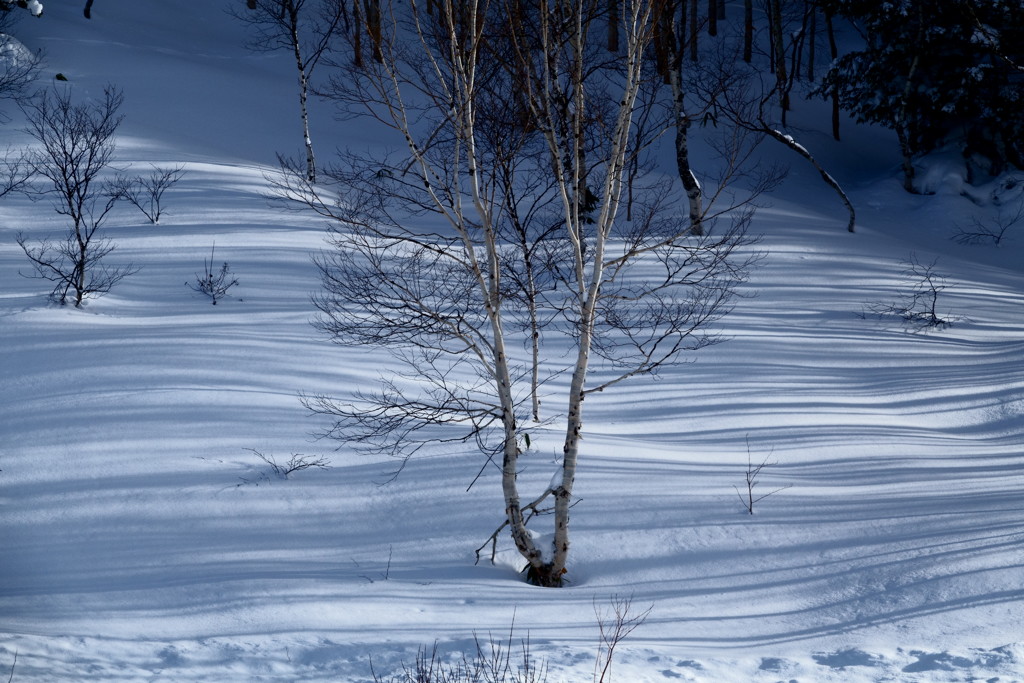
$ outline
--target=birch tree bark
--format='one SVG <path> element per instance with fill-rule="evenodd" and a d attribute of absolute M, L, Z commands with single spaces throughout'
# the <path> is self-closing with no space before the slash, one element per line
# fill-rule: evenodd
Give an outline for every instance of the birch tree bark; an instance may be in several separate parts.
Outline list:
<path fill-rule="evenodd" d="M 622 67 L 616 71 L 622 88 L 603 119 L 611 132 L 607 144 L 601 148 L 600 162 L 605 180 L 596 195 L 600 207 L 595 219 L 581 213 L 582 198 L 591 190 L 586 183 L 587 171 L 577 162 L 568 167 L 565 161 L 594 157 L 592 150 L 585 150 L 588 138 L 586 111 L 591 110 L 590 66 L 587 37 L 591 20 L 584 2 L 566 4 L 562 25 L 556 25 L 542 6 L 539 10 L 540 64 L 526 49 L 519 49 L 519 57 L 527 67 L 530 105 L 548 147 L 556 181 L 556 189 L 563 206 L 574 271 L 571 281 L 576 351 L 566 403 L 566 426 L 560 475 L 550 487 L 554 500 L 554 531 L 550 556 L 539 563 L 530 561 L 529 578 L 539 585 L 558 586 L 567 570 L 569 546 L 569 519 L 583 427 L 583 405 L 600 300 L 605 279 L 606 255 L 621 203 L 627 162 L 635 151 L 632 124 L 643 76 L 644 57 L 653 40 L 656 4 L 637 0 L 622 0 Z M 568 121 L 558 121 L 564 117 L 560 97 L 571 103 Z"/>
<path fill-rule="evenodd" d="M 284 168 L 280 192 L 334 220 L 330 248 L 318 261 L 323 284 L 316 326 L 336 343 L 386 346 L 409 371 L 382 382 L 382 389 L 346 400 L 325 396 L 305 397 L 307 408 L 332 420 L 325 434 L 399 457 L 399 467 L 429 443 L 474 443 L 485 459 L 474 481 L 492 466 L 500 472 L 504 515 L 492 541 L 507 527 L 529 581 L 542 586 L 562 586 L 570 566 L 570 517 L 584 425 L 584 399 L 635 376 L 645 375 L 719 339 L 708 329 L 723 313 L 751 258 L 738 255 L 749 214 L 741 212 L 729 228 L 712 233 L 704 215 L 705 236 L 694 237 L 657 173 L 637 174 L 634 218 L 628 222 L 620 212 L 627 170 L 672 122 L 659 106 L 657 77 L 646 67 L 661 0 L 618 0 L 619 54 L 607 51 L 607 5 L 589 0 L 433 0 L 430 14 L 403 2 L 381 10 L 381 58 L 353 72 L 336 72 L 328 91 L 346 115 L 370 116 L 404 142 L 401 152 L 388 159 L 348 155 L 322 173 L 338 196 L 335 202 L 294 168 Z M 546 402 L 564 423 L 561 463 L 546 488 L 527 497 L 520 491 L 521 421 L 528 414 L 537 365 L 514 358 L 516 330 L 535 336 L 542 329 L 574 352 L 556 372 L 568 386 Z M 518 259 L 530 244 L 549 241 L 560 248 L 559 288 L 525 306 L 509 292 L 510 260 Z M 550 519 L 550 535 L 536 535 L 527 523 Z M 531 142 L 520 147 L 500 134 L 500 126 Z M 523 241 L 507 225 L 526 221 L 519 235 L 545 235 Z M 550 518 L 537 515 L 550 499 Z M 543 211 L 517 211 L 539 205 Z"/>
<path fill-rule="evenodd" d="M 346 13 L 343 0 L 250 0 L 246 10 L 232 11 L 233 16 L 251 27 L 252 37 L 247 45 L 249 49 L 257 52 L 286 51 L 293 57 L 297 69 L 298 93 L 307 179 L 311 182 L 316 182 L 316 163 L 309 121 L 308 101 L 309 97 L 309 82 L 314 70 L 331 47 Z"/>

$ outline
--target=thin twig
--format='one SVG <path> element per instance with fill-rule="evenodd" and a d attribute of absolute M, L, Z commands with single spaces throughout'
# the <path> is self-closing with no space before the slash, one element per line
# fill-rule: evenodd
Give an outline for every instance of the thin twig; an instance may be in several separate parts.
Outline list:
<path fill-rule="evenodd" d="M 788 489 L 791 485 L 782 486 L 774 490 L 756 497 L 754 495 L 754 489 L 757 485 L 761 470 L 767 465 L 777 463 L 769 463 L 768 459 L 774 451 L 774 447 L 765 457 L 759 465 L 755 466 L 752 465 L 749 437 L 747 437 L 747 444 L 748 466 L 746 473 L 746 496 L 743 495 L 738 488 L 734 486 L 736 492 L 748 514 L 754 515 L 754 504 L 778 492 Z"/>
<path fill-rule="evenodd" d="M 507 518 L 488 538 L 475 552 L 476 556 L 475 564 L 479 563 L 481 551 L 490 543 L 492 548 L 491 553 L 491 563 L 494 564 L 496 555 L 496 546 L 499 533 L 510 523 Z M 541 496 L 521 508 L 521 512 L 526 513 L 529 509 L 530 515 L 526 518 L 524 523 L 529 521 L 532 517 L 547 511 L 537 508 L 541 503 L 554 493 L 553 489 L 548 488 Z"/>
<path fill-rule="evenodd" d="M 598 653 L 595 662 L 595 669 L 593 680 L 597 683 L 607 683 L 611 681 L 610 670 L 616 647 L 637 628 L 644 623 L 653 609 L 653 605 L 637 615 L 632 615 L 632 597 L 624 598 L 617 596 L 611 596 L 612 613 L 607 619 L 598 608 L 595 597 L 594 608 L 599 630 Z M 607 621 L 613 617 L 612 623 Z"/>

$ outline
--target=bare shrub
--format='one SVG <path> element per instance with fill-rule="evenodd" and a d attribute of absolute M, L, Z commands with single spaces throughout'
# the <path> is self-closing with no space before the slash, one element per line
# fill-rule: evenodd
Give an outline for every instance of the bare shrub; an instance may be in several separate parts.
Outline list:
<path fill-rule="evenodd" d="M 945 328 L 953 324 L 958 318 L 946 314 L 940 315 L 938 303 L 939 294 L 949 288 L 946 278 L 936 271 L 937 259 L 924 264 L 912 253 L 907 259 L 901 262 L 904 267 L 902 273 L 906 284 L 899 292 L 899 297 L 895 302 L 870 304 L 866 306 L 867 310 L 881 317 L 894 316 L 901 318 L 914 331 Z"/>
<path fill-rule="evenodd" d="M 184 168 L 179 166 L 174 168 L 166 168 L 154 167 L 151 173 L 147 176 L 118 176 L 110 185 L 108 189 L 109 194 L 126 200 L 140 210 L 152 224 L 157 224 L 163 213 L 163 196 L 165 192 L 179 182 L 184 175 Z"/>
<path fill-rule="evenodd" d="M 521 641 L 517 655 L 512 625 L 506 639 L 500 640 L 489 638 L 486 642 L 474 635 L 475 652 L 468 654 L 464 653 L 454 661 L 441 660 L 437 643 L 430 649 L 420 648 L 412 666 L 403 663 L 401 673 L 388 677 L 380 676 L 374 671 L 371 661 L 371 672 L 375 683 L 546 683 L 548 677 L 546 661 L 537 662 L 532 654 L 528 636 Z"/>
<path fill-rule="evenodd" d="M 1024 220 L 1024 201 L 1013 210 L 1002 212 L 990 220 L 984 222 L 972 217 L 970 224 L 966 226 L 957 224 L 952 239 L 959 244 L 966 245 L 976 245 L 991 244 L 999 247 L 1009 231 Z"/>
<path fill-rule="evenodd" d="M 279 464 L 272 455 L 266 455 L 254 449 L 247 449 L 269 466 L 273 474 L 280 479 L 289 479 L 293 473 L 311 468 L 320 469 L 329 469 L 330 461 L 322 456 L 309 456 L 301 454 L 292 454 L 288 460 Z"/>
<path fill-rule="evenodd" d="M 211 249 L 211 256 L 208 261 L 204 259 L 204 270 L 202 274 L 196 273 L 196 280 L 195 284 L 185 283 L 192 289 L 209 297 L 213 305 L 226 296 L 230 288 L 238 284 L 238 280 L 234 276 L 227 262 L 223 262 L 219 270 L 215 270 L 214 261 L 215 244 Z"/>
<path fill-rule="evenodd" d="M 611 667 L 617 646 L 635 630 L 645 622 L 654 606 L 637 613 L 633 610 L 632 597 L 624 598 L 614 595 L 611 599 L 610 611 L 606 612 L 599 608 L 595 600 L 594 609 L 599 629 L 599 641 L 593 680 L 597 683 L 611 683 Z"/>
<path fill-rule="evenodd" d="M 754 490 L 759 483 L 759 479 L 762 471 L 766 466 L 778 464 L 774 462 L 769 463 L 767 459 L 771 456 L 772 450 L 759 464 L 754 465 L 748 439 L 747 444 L 747 457 L 748 463 L 745 475 L 745 486 L 743 491 L 734 486 L 738 496 L 748 514 L 753 515 L 755 504 L 774 494 L 790 488 L 790 485 L 783 486 L 762 494 L 755 494 Z"/>
<path fill-rule="evenodd" d="M 389 676 L 378 675 L 371 664 L 371 672 L 375 683 L 546 683 L 549 679 L 547 662 L 536 658 L 531 650 L 529 635 L 521 640 L 518 649 L 514 643 L 514 619 L 507 636 L 499 641 L 490 636 L 485 642 L 474 634 L 475 651 L 447 660 L 442 659 L 436 641 L 432 648 L 420 648 L 412 665 L 402 664 L 400 673 Z M 593 678 L 594 683 L 612 683 L 611 666 L 618 646 L 631 634 L 646 621 L 653 607 L 638 612 L 634 609 L 632 598 L 613 596 L 607 609 L 601 608 L 595 600 L 594 609 L 599 631 L 599 639 Z"/>

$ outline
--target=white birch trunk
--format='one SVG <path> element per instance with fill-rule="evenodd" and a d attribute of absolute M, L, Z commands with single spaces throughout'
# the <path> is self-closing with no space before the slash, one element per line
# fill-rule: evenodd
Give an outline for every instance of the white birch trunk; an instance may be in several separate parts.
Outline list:
<path fill-rule="evenodd" d="M 296 61 L 299 81 L 299 98 L 303 132 L 303 137 L 306 156 L 306 180 L 311 183 L 316 182 L 316 166 L 310 132 L 308 110 L 308 75 L 302 58 L 298 28 L 298 21 L 296 11 L 293 6 L 289 8 L 292 12 L 290 19 L 290 35 L 294 57 Z"/>
<path fill-rule="evenodd" d="M 502 490 L 506 517 L 514 544 L 528 564 L 528 578 L 542 586 L 561 586 L 569 552 L 569 517 L 583 425 L 583 407 L 596 317 L 605 276 L 606 246 L 621 204 L 644 53 L 650 42 L 653 0 L 619 0 L 624 53 L 621 70 L 602 84 L 614 81 L 623 89 L 608 124 L 611 136 L 598 157 L 589 146 L 587 87 L 587 34 L 592 0 L 560 0 L 558 11 L 565 17 L 575 12 L 571 35 L 552 33 L 564 30 L 564 25 L 555 26 L 547 0 L 536 0 L 541 44 L 530 102 L 538 129 L 545 135 L 573 258 L 571 323 L 577 347 L 566 405 L 567 419 L 561 471 L 541 497 L 524 507 L 531 511 L 550 494 L 554 496 L 554 535 L 551 547 L 540 547 L 528 529 L 517 480 L 519 451 L 516 406 L 502 315 L 500 260 L 503 256 L 497 233 L 498 204 L 483 161 L 486 150 L 477 148 L 477 68 L 485 28 L 479 0 L 444 0 L 433 5 L 436 13 L 429 21 L 445 22 L 441 54 L 425 49 L 423 70 L 437 74 L 436 90 L 415 94 L 431 98 L 431 105 L 444 114 L 443 124 L 453 134 L 451 157 L 440 163 L 415 142 L 416 109 L 407 110 L 402 92 L 407 74 L 400 73 L 395 54 L 383 51 L 379 85 L 383 108 L 395 129 L 402 132 L 432 209 L 445 218 L 459 238 L 458 259 L 467 267 L 484 306 L 486 321 L 477 338 L 466 347 L 492 382 L 502 430 Z M 592 153 L 604 170 L 603 186 L 596 193 L 601 205 L 597 217 L 583 215 L 587 173 L 580 160 Z M 434 45 L 437 34 L 427 30 L 424 16 L 419 37 L 424 45 Z M 569 51 L 572 67 L 556 74 L 555 60 L 564 58 Z M 535 387 L 539 340 L 534 338 Z M 422 19 L 413 4 L 413 21 Z M 568 101 L 557 96 L 567 88 Z M 530 320 L 537 323 L 535 305 Z"/>
<path fill-rule="evenodd" d="M 593 227 L 595 243 L 584 252 L 582 217 L 579 210 L 579 192 L 583 183 L 577 163 L 568 178 L 559 175 L 558 182 L 567 220 L 567 230 L 575 251 L 577 303 L 575 326 L 578 332 L 576 357 L 567 398 L 567 421 L 560 484 L 552 489 L 554 496 L 554 533 L 551 561 L 538 566 L 531 561 L 532 580 L 541 585 L 560 586 L 566 572 L 570 544 L 569 531 L 570 511 L 583 427 L 583 407 L 595 322 L 595 314 L 604 278 L 604 263 L 607 241 L 619 210 L 623 189 L 633 112 L 640 84 L 643 53 L 649 41 L 651 7 L 642 0 L 624 1 L 625 69 L 622 78 L 624 91 L 620 99 L 610 146 L 604 161 L 607 174 L 600 196 L 601 209 Z M 573 123 L 572 158 L 579 158 L 584 138 L 582 111 L 586 105 L 586 92 L 582 67 L 585 27 L 579 19 L 572 42 L 579 67 L 573 72 L 571 85 L 576 115 Z M 556 170 L 564 151 L 554 133 L 554 127 L 545 131 Z"/>
<path fill-rule="evenodd" d="M 514 544 L 531 566 L 543 563 L 543 554 L 527 530 L 517 483 L 519 449 L 513 390 L 505 343 L 500 294 L 500 255 L 494 219 L 495 204 L 482 187 L 475 134 L 476 104 L 474 98 L 477 61 L 481 35 L 477 34 L 471 47 L 467 51 L 459 44 L 454 0 L 449 0 L 443 4 L 444 17 L 449 29 L 449 57 L 453 66 L 453 115 L 460 134 L 459 150 L 463 145 L 467 167 L 466 180 L 482 233 L 486 264 L 481 264 L 476 255 L 477 244 L 468 231 L 468 222 L 460 219 L 454 226 L 462 238 L 466 252 L 484 299 L 492 336 L 493 380 L 502 412 L 503 444 L 502 487 L 507 516 Z M 477 2 L 460 0 L 458 10 L 466 14 L 466 25 L 472 27 L 483 26 L 477 20 Z"/>

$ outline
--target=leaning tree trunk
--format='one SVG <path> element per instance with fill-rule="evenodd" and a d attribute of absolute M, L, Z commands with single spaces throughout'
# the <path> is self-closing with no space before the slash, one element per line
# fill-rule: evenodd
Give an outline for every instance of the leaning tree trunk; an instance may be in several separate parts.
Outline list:
<path fill-rule="evenodd" d="M 587 139 L 586 127 L 593 124 L 586 116 L 589 104 L 584 63 L 587 44 L 585 23 L 580 16 L 572 17 L 564 42 L 551 39 L 554 28 L 545 12 L 540 15 L 539 39 L 543 62 L 531 107 L 539 121 L 554 121 L 567 99 L 572 101 L 569 119 L 561 123 L 568 129 L 564 136 L 553 124 L 541 128 L 555 176 L 555 189 L 562 205 L 567 240 L 571 244 L 573 268 L 571 316 L 577 350 L 566 405 L 567 422 L 561 467 L 543 497 L 554 496 L 554 531 L 551 545 L 539 557 L 532 552 L 519 498 L 514 495 L 515 471 L 506 471 L 506 509 L 515 543 L 528 562 L 528 579 L 539 586 L 562 586 L 569 553 L 569 521 L 582 427 L 582 410 L 597 308 L 603 282 L 607 241 L 622 202 L 634 111 L 642 81 L 643 58 L 652 44 L 655 3 L 631 2 L 624 18 L 623 93 L 617 98 L 615 118 L 602 160 L 605 173 L 598 197 L 599 215 L 593 216 L 581 206 L 582 193 L 587 192 L 585 170 L 579 162 Z M 562 45 L 568 46 L 570 66 L 564 74 L 553 74 L 547 67 L 552 63 L 543 57 L 552 55 Z M 553 97 L 554 85 L 564 83 L 569 97 Z M 506 457 L 514 458 L 513 445 L 506 444 Z"/>
<path fill-rule="evenodd" d="M 304 71 L 300 73 L 300 102 L 304 143 L 306 154 L 307 180 L 312 183 L 316 182 L 316 163 L 310 134 L 308 110 L 307 104 L 308 98 L 308 81 Z"/>
<path fill-rule="evenodd" d="M 772 138 L 781 143 L 807 160 L 819 173 L 821 177 L 837 194 L 849 214 L 847 228 L 850 233 L 855 232 L 856 213 L 851 201 L 839 183 L 825 169 L 806 148 L 799 144 L 791 137 L 763 123 L 762 130 Z"/>
<path fill-rule="evenodd" d="M 73 287 L 75 291 L 75 298 L 74 307 L 81 307 L 86 289 L 86 265 L 88 262 L 88 238 L 83 236 L 82 230 L 76 225 L 76 238 L 78 250 L 77 255 L 73 278 Z"/>
<path fill-rule="evenodd" d="M 527 527 L 527 520 L 519 493 L 517 479 L 519 472 L 518 460 L 519 451 L 515 408 L 511 392 L 511 380 L 508 369 L 500 320 L 492 317 L 492 328 L 495 332 L 494 356 L 496 377 L 499 397 L 503 412 L 503 442 L 502 487 L 506 517 L 514 545 L 528 564 L 528 576 L 533 582 L 538 583 L 529 572 L 532 568 L 545 566 L 545 562 L 542 551 L 537 546 Z"/>
<path fill-rule="evenodd" d="M 300 104 L 303 132 L 304 145 L 306 154 L 306 179 L 311 183 L 316 183 L 316 162 L 310 132 L 308 109 L 308 80 L 306 72 L 300 61 L 299 66 Z M 296 49 L 296 57 L 299 55 L 298 49 Z"/>

